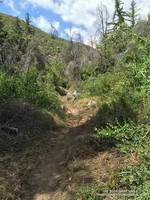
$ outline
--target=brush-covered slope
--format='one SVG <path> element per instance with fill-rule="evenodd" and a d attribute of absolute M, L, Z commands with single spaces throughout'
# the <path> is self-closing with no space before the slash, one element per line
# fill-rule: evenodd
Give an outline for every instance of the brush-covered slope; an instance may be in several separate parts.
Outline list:
<path fill-rule="evenodd" d="M 64 67 L 64 71 L 66 76 L 70 77 L 74 77 L 74 71 L 76 71 L 76 68 L 79 68 L 83 66 L 90 66 L 94 64 L 98 61 L 98 54 L 96 50 L 89 46 L 80 43 L 72 42 L 68 41 L 44 32 L 41 30 L 31 25 L 33 32 L 31 44 L 30 42 L 26 51 L 31 52 L 32 50 L 32 57 L 36 57 L 36 59 L 29 59 L 30 55 L 27 52 L 28 56 L 24 56 L 23 61 L 21 61 L 21 67 L 26 62 L 25 66 L 26 65 L 31 65 L 32 60 L 35 64 L 37 61 L 39 69 L 40 68 L 44 68 L 43 67 L 46 63 L 50 63 L 54 60 L 56 60 L 60 62 Z M 12 37 L 14 29 L 16 18 L 17 17 L 15 17 L 0 13 L 0 15 L 5 26 L 5 29 L 9 34 Z M 23 20 L 18 20 L 20 21 L 20 25 L 23 31 L 25 30 L 25 21 Z M 38 53 L 37 50 L 37 46 L 38 48 Z M 38 58 L 41 57 L 41 59 Z"/>

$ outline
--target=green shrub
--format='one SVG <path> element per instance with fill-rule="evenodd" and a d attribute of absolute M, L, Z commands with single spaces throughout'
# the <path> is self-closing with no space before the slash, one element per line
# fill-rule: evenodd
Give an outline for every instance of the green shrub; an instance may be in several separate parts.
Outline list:
<path fill-rule="evenodd" d="M 93 187 L 84 187 L 80 189 L 78 193 L 74 196 L 69 199 L 72 200 L 76 200 L 80 199 L 85 200 L 102 200 L 105 198 L 102 196 L 100 196 L 98 191 L 95 191 L 97 190 Z"/>
<path fill-rule="evenodd" d="M 132 122 L 128 123 L 123 124 L 125 125 L 119 125 L 119 124 L 114 126 L 110 125 L 107 128 L 103 129 L 96 129 L 96 133 L 92 136 L 93 140 L 97 140 L 97 146 L 99 140 L 100 142 L 103 138 L 112 139 L 119 141 L 117 147 L 117 148 L 123 155 L 128 156 L 136 152 L 138 152 L 139 157 L 136 164 L 129 163 L 129 165 L 120 167 L 120 171 L 116 173 L 112 179 L 112 185 L 114 189 L 118 189 L 123 188 L 129 190 L 135 190 L 138 196 L 134 198 L 132 197 L 131 199 L 141 200 L 145 199 L 149 199 L 150 194 L 148 189 L 150 185 L 150 167 L 149 169 L 150 163 L 150 125 L 145 125 L 143 124 L 139 125 L 135 124 Z M 124 198 L 126 199 L 130 199 L 129 196 L 128 198 Z"/>
<path fill-rule="evenodd" d="M 61 62 L 62 61 L 57 60 L 59 59 L 55 59 L 50 63 L 52 64 L 47 65 L 43 72 L 42 72 L 45 82 L 47 82 L 48 85 L 49 81 L 51 83 L 57 88 L 57 87 L 61 86 L 65 88 L 69 88 L 70 86 L 69 81 L 64 75 L 64 70 L 62 66 L 63 66 Z"/>
<path fill-rule="evenodd" d="M 90 78 L 95 77 L 97 77 L 98 73 L 97 74 L 98 67 L 96 66 L 89 66 L 87 67 L 82 67 L 79 69 L 80 79 L 83 81 L 90 80 Z"/>
<path fill-rule="evenodd" d="M 87 92 L 88 95 L 93 96 L 99 96 L 104 97 L 108 96 L 111 92 L 115 84 L 116 85 L 117 85 L 119 81 L 124 81 L 124 78 L 122 74 L 116 73 L 106 73 L 102 75 L 100 75 L 97 77 L 96 78 L 94 77 L 86 81 L 82 82 L 81 83 L 80 88 L 86 92 Z"/>
<path fill-rule="evenodd" d="M 129 145 L 136 147 L 141 147 L 138 145 L 142 145 L 142 142 L 146 142 L 148 138 L 149 140 L 150 134 L 150 126 L 148 125 L 136 125 L 135 123 L 132 122 L 128 123 L 113 125 L 109 124 L 105 129 L 95 129 L 96 131 L 97 132 L 93 135 L 99 138 L 102 138 L 106 136 L 112 138 L 113 138 L 121 142 L 120 150 L 124 153 L 127 154 L 132 153 L 133 149 L 128 148 L 128 144 Z M 126 149 L 123 148 L 126 147 Z"/>
<path fill-rule="evenodd" d="M 52 83 L 47 84 L 41 81 L 39 81 L 40 77 L 40 73 L 35 69 L 32 68 L 25 71 L 22 73 L 23 74 L 10 76 L 2 72 L 0 72 L 0 98 L 1 100 L 12 99 L 21 99 L 28 102 L 36 105 L 46 109 L 53 112 L 60 109 L 60 103 L 58 99 Z"/>

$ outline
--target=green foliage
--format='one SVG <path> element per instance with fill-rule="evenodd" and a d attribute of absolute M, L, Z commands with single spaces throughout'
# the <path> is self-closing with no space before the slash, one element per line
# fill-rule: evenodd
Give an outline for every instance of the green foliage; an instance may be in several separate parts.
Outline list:
<path fill-rule="evenodd" d="M 0 75 L 0 98 L 1 100 L 12 99 L 21 99 L 25 101 L 29 102 L 53 112 L 59 110 L 60 108 L 60 104 L 57 98 L 57 95 L 54 89 L 54 87 L 52 83 L 47 84 L 41 81 L 39 81 L 40 77 L 40 76 L 39 72 L 35 69 L 29 70 L 31 69 L 27 69 L 23 74 L 18 75 L 18 74 L 11 76 L 4 74 L 6 73 L 1 72 Z"/>
<path fill-rule="evenodd" d="M 102 200 L 105 198 L 101 196 L 100 196 L 98 192 L 95 188 L 91 186 L 92 187 L 84 187 L 80 189 L 80 190 L 76 195 L 76 196 L 71 197 L 70 200 L 76 200 L 80 199 L 85 200 Z"/>
<path fill-rule="evenodd" d="M 149 87 L 150 83 L 150 63 L 148 53 L 149 55 L 149 38 L 135 37 L 135 43 L 139 43 L 134 47 L 138 50 L 131 50 L 124 55 L 118 63 L 117 70 L 119 67 L 121 72 L 111 72 L 100 75 L 96 77 L 96 76 L 90 79 L 85 81 L 80 84 L 80 89 L 84 91 L 84 94 L 87 94 L 89 96 L 97 96 L 101 98 L 102 103 L 97 116 L 100 120 L 99 121 L 113 122 L 117 120 L 121 121 L 130 119 L 135 120 L 143 120 L 140 115 L 143 115 L 145 119 L 150 117 L 148 113 L 150 109 L 149 103 L 148 103 L 150 95 L 150 91 Z M 142 54 L 140 56 L 139 50 Z"/>
<path fill-rule="evenodd" d="M 79 70 L 81 71 L 79 72 L 81 81 L 91 80 L 90 79 L 90 78 L 97 77 L 97 73 L 98 67 L 96 66 L 90 66 L 86 67 L 81 67 Z"/>
<path fill-rule="evenodd" d="M 150 125 L 143 125 L 145 124 L 138 125 L 131 122 L 130 123 L 126 123 L 123 125 L 118 124 L 115 126 L 109 125 L 107 128 L 103 129 L 96 129 L 96 133 L 92 136 L 94 141 L 95 140 L 100 141 L 104 138 L 108 140 L 110 139 L 114 139 L 119 142 L 118 143 L 117 147 L 118 149 L 123 155 L 128 156 L 135 154 L 139 155 L 137 158 L 135 157 L 137 164 L 132 164 L 132 163 L 127 166 L 123 166 L 119 169 L 121 170 L 115 174 L 112 180 L 112 186 L 114 189 L 118 189 L 123 188 L 127 190 L 132 190 L 136 191 L 137 197 L 133 198 L 133 196 L 131 199 L 141 200 L 144 199 L 148 199 L 150 194 L 148 189 L 150 185 L 150 167 L 149 169 L 150 163 L 150 129 Z M 129 196 L 128 198 L 124 198 L 126 199 L 130 199 Z M 97 144 L 98 146 L 98 141 Z"/>
<path fill-rule="evenodd" d="M 115 26 L 115 28 L 119 26 L 120 25 L 125 22 L 125 18 L 127 15 L 127 14 L 124 10 L 123 6 L 122 6 L 123 4 L 122 0 L 115 0 L 115 9 L 113 17 L 113 23 Z"/>
<path fill-rule="evenodd" d="M 137 21 L 138 14 L 137 5 L 136 7 L 136 2 L 137 1 L 133 0 L 131 1 L 131 5 L 129 13 L 129 20 L 131 23 L 131 24 L 132 29 L 135 25 Z"/>
<path fill-rule="evenodd" d="M 83 83 L 83 85 L 81 82 L 81 87 L 83 87 L 83 90 L 88 91 L 88 92 L 90 95 L 91 96 L 98 96 L 105 97 L 109 95 L 109 94 L 113 92 L 112 90 L 113 90 L 115 86 L 117 87 L 116 89 L 117 91 L 119 85 L 121 88 L 124 87 L 125 83 L 127 80 L 126 76 L 122 73 L 108 73 L 100 75 L 94 79 L 90 81 L 90 79 Z"/>
<path fill-rule="evenodd" d="M 31 24 L 31 18 L 29 13 L 26 13 L 25 22 L 25 31 L 26 35 L 32 35 L 34 32 L 30 24 Z"/>
<path fill-rule="evenodd" d="M 54 60 L 50 63 L 52 64 L 47 65 L 43 72 L 42 73 L 44 77 L 46 83 L 47 81 L 47 83 L 51 82 L 54 86 L 56 88 L 60 86 L 65 88 L 69 88 L 69 83 L 68 79 L 64 76 L 63 64 L 62 63 L 59 59 L 52 59 Z"/>
<path fill-rule="evenodd" d="M 115 125 L 108 124 L 108 126 L 104 129 L 95 129 L 96 133 L 95 133 L 94 137 L 101 138 L 105 137 L 109 138 L 113 138 L 120 142 L 120 145 L 118 145 L 119 150 L 126 155 L 131 153 L 135 150 L 134 148 L 140 148 L 141 145 L 145 143 L 146 145 L 148 139 L 150 135 L 150 126 L 148 125 L 143 125 L 145 124 L 138 125 L 132 122 L 128 123 L 120 124 L 119 123 Z M 132 148 L 129 148 L 129 146 L 132 147 Z"/>
<path fill-rule="evenodd" d="M 0 14 L 1 21 L 3 26 L 3 30 L 5 31 L 7 37 L 3 38 L 5 42 L 5 45 L 3 45 L 3 49 L 0 48 L 0 63 L 10 68 L 13 65 L 22 65 L 22 58 L 24 59 L 26 53 L 29 58 L 28 48 L 29 50 L 30 43 L 36 43 L 36 48 L 43 56 L 44 54 L 45 61 L 47 61 L 47 63 L 51 63 L 53 59 L 58 59 L 58 60 L 62 59 L 64 50 L 65 50 L 67 43 L 65 40 L 58 38 L 53 39 L 50 34 L 48 34 L 42 31 L 41 30 L 30 25 L 31 21 L 30 20 L 30 16 L 26 16 L 26 21 L 10 16 L 4 14 Z M 6 36 L 1 31 L 0 32 L 0 35 Z M 10 62 L 7 58 L 13 57 Z M 37 52 L 32 52 L 33 57 L 36 53 Z M 3 58 L 2 60 L 1 58 L 2 56 Z"/>
<path fill-rule="evenodd" d="M 98 96 L 100 101 L 99 108 L 96 118 L 96 127 L 95 132 L 91 137 L 92 143 L 97 150 L 105 150 L 110 147 L 114 147 L 120 154 L 122 156 L 129 159 L 131 156 L 135 156 L 135 162 L 120 167 L 120 170 L 114 173 L 114 177 L 112 177 L 112 182 L 107 184 L 113 189 L 119 189 L 134 190 L 138 196 L 132 197 L 125 197 L 122 199 L 148 200 L 150 195 L 149 191 L 150 183 L 150 126 L 150 105 L 149 101 L 150 97 L 150 48 L 150 37 L 148 36 L 144 37 L 135 33 L 131 28 L 124 24 L 121 24 L 120 27 L 106 37 L 98 47 L 98 49 L 104 59 L 102 60 L 101 65 L 104 69 L 105 73 L 90 77 L 92 81 L 86 80 L 80 84 L 80 90 L 85 92 L 87 96 Z M 112 62 L 115 56 L 115 63 Z M 108 64 L 103 61 L 108 60 Z M 92 191 L 90 193 L 92 196 Z"/>
<path fill-rule="evenodd" d="M 131 119 L 135 120 L 138 114 L 139 108 L 143 106 L 143 97 L 144 91 L 139 92 L 139 89 L 135 87 L 135 80 L 136 76 L 135 75 L 130 77 L 131 78 L 128 77 L 130 73 L 126 72 L 126 73 L 121 72 L 119 73 L 106 73 L 102 75 L 96 80 L 90 81 L 85 81 L 87 82 L 81 84 L 81 86 L 82 90 L 87 92 L 87 95 L 92 96 L 98 96 L 100 99 L 101 105 L 100 103 L 100 108 L 97 114 L 97 117 L 98 121 L 106 123 L 112 121 L 110 122 L 114 122 L 117 120 L 121 121 Z"/>
<path fill-rule="evenodd" d="M 132 30 L 127 24 L 123 23 L 116 29 L 116 30 L 111 33 L 106 36 L 108 37 L 103 38 L 100 44 L 98 46 L 97 44 L 97 49 L 100 55 L 99 62 L 99 72 L 105 73 L 106 72 L 115 70 L 117 63 L 121 55 L 121 53 L 125 51 L 127 46 L 127 45 L 132 38 L 135 38 L 135 35 Z"/>
<path fill-rule="evenodd" d="M 3 44 L 4 40 L 5 41 L 7 34 L 7 33 L 4 29 L 4 24 L 2 20 L 2 18 L 0 15 L 0 44 Z"/>

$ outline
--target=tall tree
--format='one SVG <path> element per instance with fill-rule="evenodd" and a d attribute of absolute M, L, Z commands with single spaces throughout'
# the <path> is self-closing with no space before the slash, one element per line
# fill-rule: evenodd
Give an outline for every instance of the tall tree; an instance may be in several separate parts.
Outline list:
<path fill-rule="evenodd" d="M 25 29 L 26 35 L 32 35 L 34 31 L 33 30 L 30 24 L 31 24 L 31 18 L 29 13 L 27 13 L 25 19 Z"/>
<path fill-rule="evenodd" d="M 113 16 L 113 21 L 114 22 L 110 23 L 114 25 L 114 27 L 117 27 L 121 24 L 125 22 L 125 18 L 128 16 L 127 12 L 124 11 L 123 4 L 122 0 L 115 0 L 115 10 Z"/>
<path fill-rule="evenodd" d="M 131 27 L 134 27 L 136 23 L 138 15 L 138 10 L 137 9 L 136 2 L 137 1 L 133 0 L 131 1 L 131 5 L 129 13 L 129 20 L 131 23 Z"/>
<path fill-rule="evenodd" d="M 96 35 L 97 35 L 103 38 L 104 37 L 106 37 L 108 32 L 108 25 L 109 15 L 107 7 L 104 5 L 102 4 L 98 6 L 97 9 L 97 15 L 96 24 L 97 28 Z"/>

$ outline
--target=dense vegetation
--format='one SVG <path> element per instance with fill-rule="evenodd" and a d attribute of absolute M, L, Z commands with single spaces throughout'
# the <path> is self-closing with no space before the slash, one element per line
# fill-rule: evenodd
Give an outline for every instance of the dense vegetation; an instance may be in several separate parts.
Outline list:
<path fill-rule="evenodd" d="M 136 163 L 130 163 L 120 166 L 119 170 L 115 172 L 110 183 L 105 187 L 111 190 L 120 190 L 135 191 L 136 195 L 127 196 L 123 198 L 121 194 L 119 198 L 128 199 L 149 199 L 150 175 L 149 161 L 150 149 L 149 147 L 150 143 L 150 76 L 150 57 L 149 53 L 150 33 L 148 30 L 150 17 L 147 21 L 139 21 L 131 23 L 131 27 L 125 23 L 124 13 L 127 17 L 127 13 L 123 12 L 123 7 L 120 8 L 123 14 L 116 23 L 113 31 L 103 38 L 103 41 L 97 47 L 102 56 L 100 63 L 101 63 L 101 70 L 97 67 L 90 69 L 81 68 L 81 76 L 83 81 L 81 82 L 79 90 L 84 91 L 84 96 L 95 96 L 99 97 L 99 109 L 95 121 L 97 125 L 95 131 L 92 136 L 94 143 L 97 149 L 103 148 L 102 143 L 103 140 L 116 141 L 116 148 L 125 158 L 129 158 L 133 155 L 136 155 Z M 94 199 L 96 200 L 105 199 L 105 194 L 104 197 L 98 194 L 103 193 L 103 189 L 101 188 L 91 186 L 90 188 L 84 188 L 77 194 L 77 198 L 81 197 L 84 199 Z M 105 64 L 106 55 L 108 65 Z M 105 73 L 99 73 L 100 70 Z"/>
<path fill-rule="evenodd" d="M 103 187 L 93 186 L 81 189 L 72 199 L 95 200 L 106 199 L 96 194 L 103 193 L 104 188 L 109 188 L 113 190 L 131 190 L 135 191 L 137 196 L 125 197 L 123 199 L 148 200 L 150 196 L 150 156 L 150 74 L 150 17 L 144 21 L 141 20 L 137 21 L 136 3 L 132 0 L 130 12 L 125 12 L 121 0 L 115 0 L 115 10 L 112 22 L 108 22 L 107 33 L 106 30 L 97 47 L 96 55 L 100 58 L 92 61 L 89 66 L 84 66 L 73 71 L 76 74 L 70 77 L 65 77 L 64 70 L 65 72 L 64 63 L 73 56 L 78 61 L 80 60 L 79 55 L 75 54 L 80 50 L 80 44 L 76 44 L 76 49 L 69 51 L 72 46 L 66 47 L 66 42 L 56 37 L 46 34 L 30 25 L 29 15 L 26 16 L 25 22 L 21 21 L 17 18 L 13 19 L 14 23 L 11 31 L 7 31 L 12 24 L 4 25 L 4 21 L 10 21 L 11 16 L 0 16 L 0 68 L 0 101 L 17 100 L 33 104 L 52 113 L 60 113 L 61 109 L 61 103 L 58 97 L 58 89 L 60 86 L 66 88 L 73 87 L 78 91 L 79 99 L 86 98 L 97 97 L 99 109 L 94 119 L 95 130 L 91 133 L 90 138 L 93 142 L 97 151 L 102 149 L 102 140 L 115 141 L 114 149 L 126 160 L 134 155 L 136 158 L 136 163 L 129 163 L 119 167 L 109 182 Z M 66 59 L 63 53 L 71 52 Z M 75 45 L 71 40 L 70 45 Z"/>

